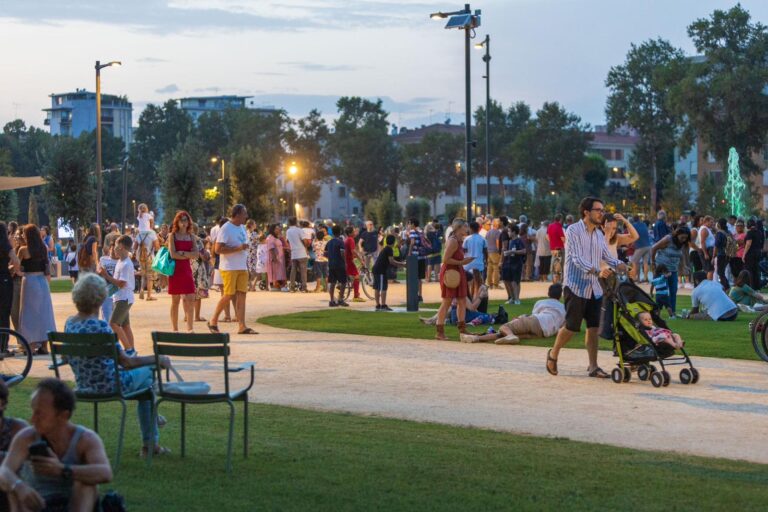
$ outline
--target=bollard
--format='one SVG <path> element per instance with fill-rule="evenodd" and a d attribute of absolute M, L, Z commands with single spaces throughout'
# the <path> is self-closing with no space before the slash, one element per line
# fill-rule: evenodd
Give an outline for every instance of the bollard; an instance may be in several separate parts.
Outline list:
<path fill-rule="evenodd" d="M 418 311 L 419 307 L 418 297 L 419 291 L 418 260 L 418 256 L 412 254 L 406 258 L 406 287 L 407 309 L 408 312 L 414 312 Z"/>

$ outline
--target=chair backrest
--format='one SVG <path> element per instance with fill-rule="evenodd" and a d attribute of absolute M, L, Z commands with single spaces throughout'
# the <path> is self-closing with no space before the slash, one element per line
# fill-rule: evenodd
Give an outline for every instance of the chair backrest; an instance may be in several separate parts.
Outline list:
<path fill-rule="evenodd" d="M 229 367 L 228 360 L 230 352 L 228 333 L 191 333 L 159 332 L 153 331 L 152 336 L 158 374 L 158 382 L 160 394 L 163 394 L 163 380 L 160 369 L 160 356 L 192 358 L 196 357 L 207 358 L 221 358 L 223 362 L 225 393 L 229 394 Z"/>
<path fill-rule="evenodd" d="M 48 337 L 55 376 L 60 379 L 59 367 L 62 363 L 62 357 L 103 357 L 112 360 L 115 368 L 115 394 L 119 394 L 121 389 L 120 385 L 118 339 L 114 333 L 70 333 L 49 331 Z"/>

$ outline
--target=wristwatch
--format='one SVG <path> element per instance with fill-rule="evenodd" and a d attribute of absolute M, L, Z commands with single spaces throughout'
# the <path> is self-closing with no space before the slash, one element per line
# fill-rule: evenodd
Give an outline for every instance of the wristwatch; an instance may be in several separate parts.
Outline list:
<path fill-rule="evenodd" d="M 63 468 L 61 473 L 61 477 L 65 480 L 71 480 L 72 478 L 72 469 L 70 465 L 69 464 L 65 464 Z"/>

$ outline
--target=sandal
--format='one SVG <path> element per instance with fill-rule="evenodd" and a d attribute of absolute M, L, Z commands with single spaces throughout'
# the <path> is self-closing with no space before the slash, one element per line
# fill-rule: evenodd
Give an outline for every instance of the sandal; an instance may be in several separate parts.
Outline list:
<path fill-rule="evenodd" d="M 196 322 L 207 322 L 207 320 L 208 319 L 201 317 L 194 320 Z"/>
<path fill-rule="evenodd" d="M 213 325 L 209 323 L 207 323 L 207 326 L 211 333 L 220 333 L 220 332 L 217 325 Z"/>
<path fill-rule="evenodd" d="M 254 335 L 259 333 L 250 328 L 246 328 L 246 329 L 237 333 L 239 335 Z"/>
<path fill-rule="evenodd" d="M 167 455 L 171 453 L 171 449 L 167 448 L 159 445 L 154 447 L 153 457 Z M 146 458 L 148 454 L 148 447 L 144 446 L 146 447 L 142 447 L 140 455 L 141 458 Z"/>
<path fill-rule="evenodd" d="M 551 349 L 549 349 L 547 353 L 546 369 L 550 374 L 554 376 L 558 375 L 557 359 L 551 357 Z M 552 363 L 552 365 L 549 364 Z"/>
<path fill-rule="evenodd" d="M 599 367 L 596 367 L 596 368 L 589 372 L 588 375 L 589 377 L 598 378 L 608 378 L 611 376 L 608 374 L 603 370 Z"/>

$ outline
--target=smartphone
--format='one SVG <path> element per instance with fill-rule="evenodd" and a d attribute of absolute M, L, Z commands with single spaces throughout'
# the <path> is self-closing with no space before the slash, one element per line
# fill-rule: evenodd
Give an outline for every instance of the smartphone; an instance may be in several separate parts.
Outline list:
<path fill-rule="evenodd" d="M 30 456 L 40 456 L 47 457 L 49 456 L 48 449 L 48 444 L 46 440 L 40 440 L 33 443 L 29 446 L 29 452 Z"/>

